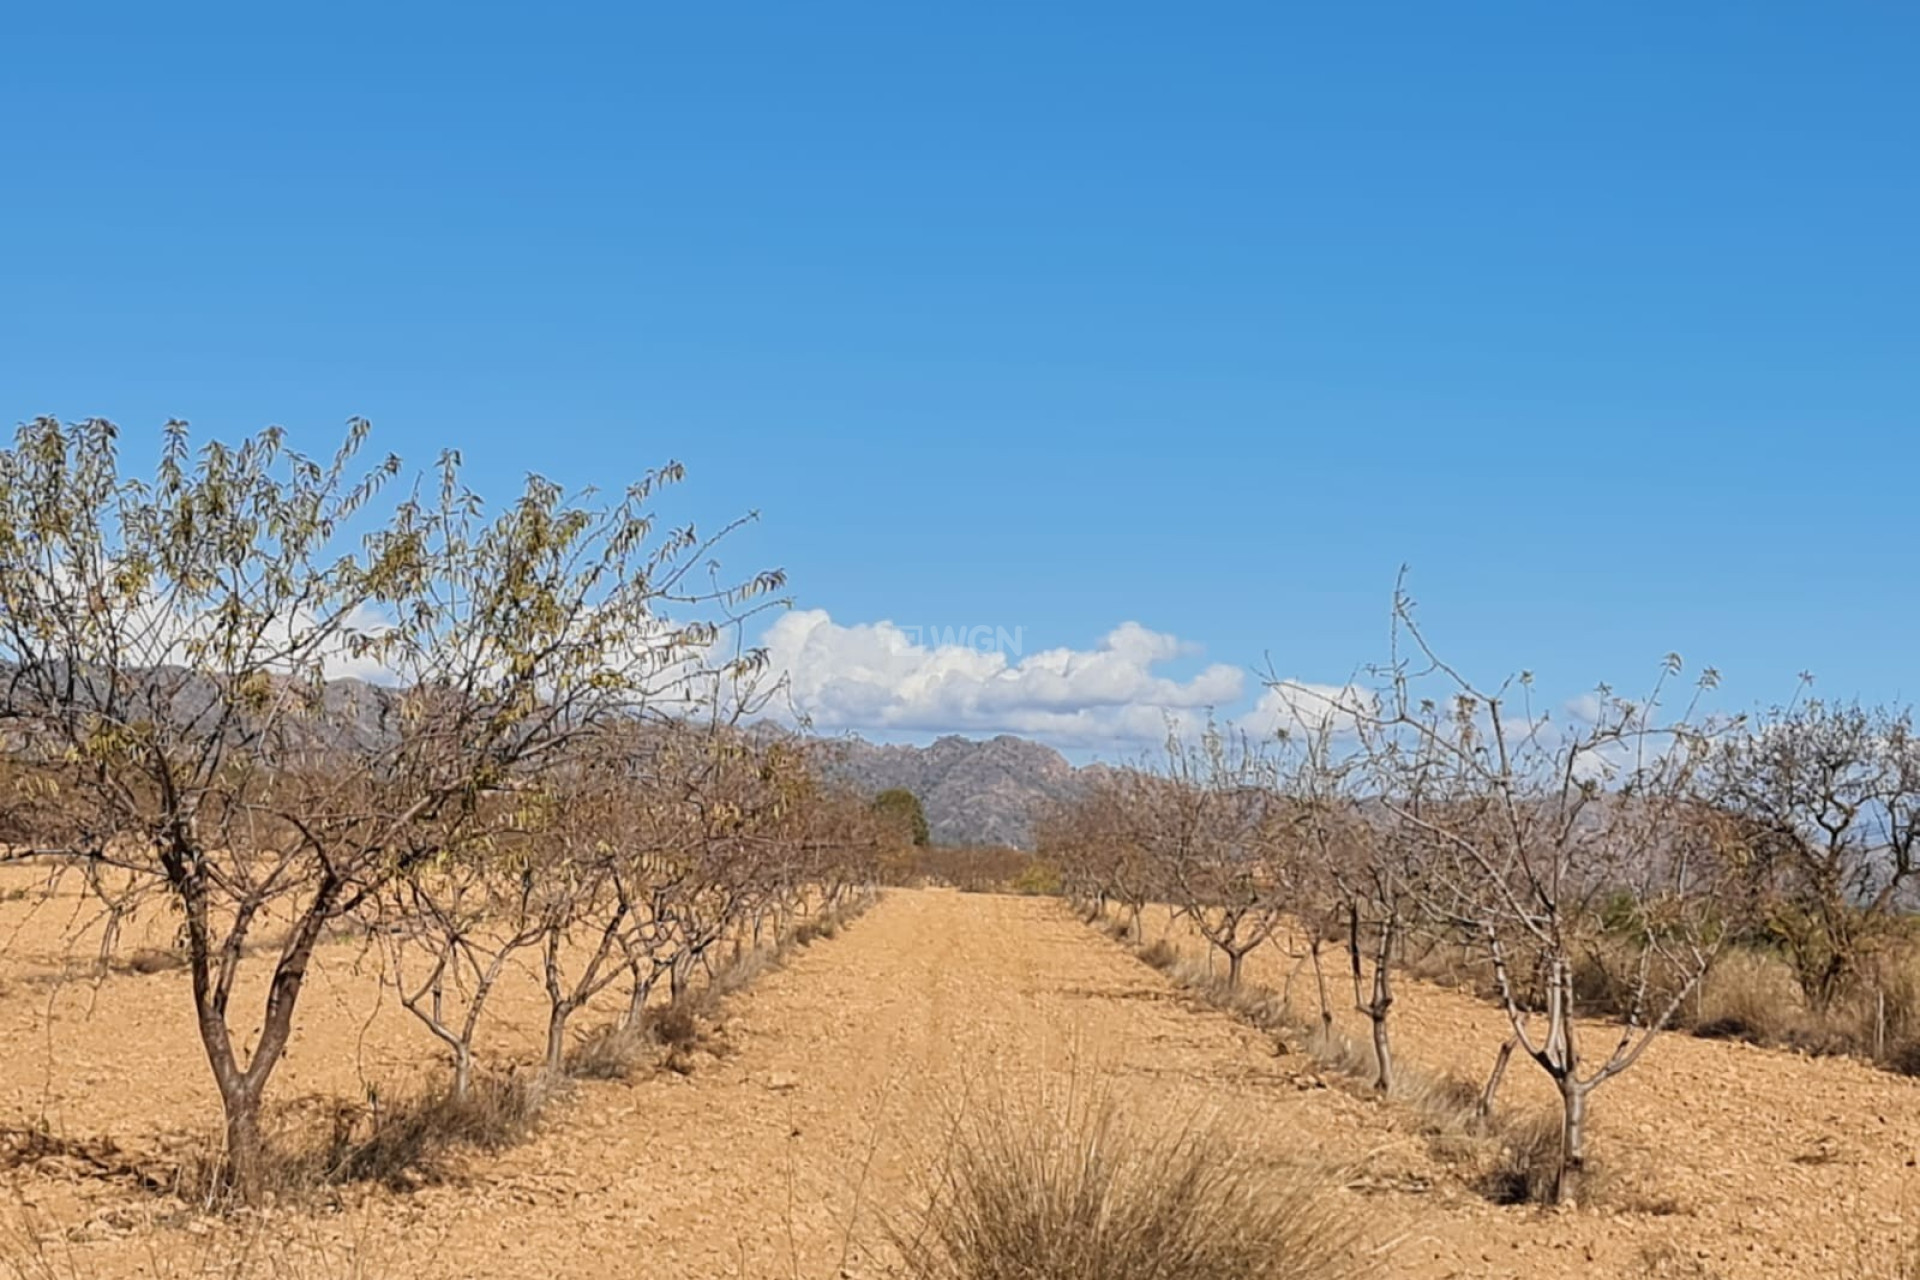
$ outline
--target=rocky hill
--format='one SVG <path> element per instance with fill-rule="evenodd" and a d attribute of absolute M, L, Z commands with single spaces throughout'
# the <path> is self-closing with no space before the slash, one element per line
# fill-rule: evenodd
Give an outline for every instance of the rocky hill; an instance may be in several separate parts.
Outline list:
<path fill-rule="evenodd" d="M 831 772 L 868 795 L 894 787 L 908 789 L 921 799 L 935 843 L 961 845 L 995 844 L 1031 848 L 1035 810 L 1043 802 L 1072 796 L 1080 774 L 1060 753 L 1045 745 L 1008 735 L 977 741 L 949 734 L 926 746 L 875 745 L 856 738 L 839 739 Z"/>

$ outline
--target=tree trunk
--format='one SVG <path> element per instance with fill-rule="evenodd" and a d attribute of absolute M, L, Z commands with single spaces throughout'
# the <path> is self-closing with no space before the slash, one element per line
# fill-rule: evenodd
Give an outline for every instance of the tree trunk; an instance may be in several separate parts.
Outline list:
<path fill-rule="evenodd" d="M 638 966 L 629 966 L 633 981 L 628 1006 L 620 1022 L 621 1029 L 626 1029 L 639 1026 L 644 1016 L 655 977 L 641 978 Z"/>
<path fill-rule="evenodd" d="M 1393 1060 L 1388 1027 L 1388 1014 L 1393 1001 L 1391 992 L 1388 966 L 1383 963 L 1376 967 L 1374 978 L 1374 999 L 1368 1010 L 1372 1026 L 1372 1039 L 1376 1057 L 1377 1071 L 1375 1089 L 1383 1093 L 1391 1092 L 1393 1082 Z"/>
<path fill-rule="evenodd" d="M 253 1204 L 261 1191 L 264 1159 L 263 1141 L 260 1126 L 260 1098 L 243 1090 L 229 1096 L 223 1089 L 222 1101 L 226 1117 L 227 1174 L 229 1190 L 242 1204 Z"/>
<path fill-rule="evenodd" d="M 457 1099 L 465 1100 L 469 1094 L 472 1075 L 472 1053 L 470 1044 L 463 1041 L 455 1046 L 454 1094 Z"/>
<path fill-rule="evenodd" d="M 1316 983 L 1321 1015 L 1321 1024 L 1323 1035 L 1331 1035 L 1333 1019 L 1327 978 L 1321 958 L 1321 940 L 1316 936 L 1310 943 L 1310 952 Z"/>
<path fill-rule="evenodd" d="M 558 1077 L 564 1069 L 565 1039 L 566 1025 L 572 1011 L 571 1002 L 562 1002 L 551 1006 L 547 1038 L 546 1057 L 546 1070 L 551 1077 Z"/>
<path fill-rule="evenodd" d="M 1377 1067 L 1376 1089 L 1383 1093 L 1391 1092 L 1393 1081 L 1393 1061 L 1388 1026 L 1388 1018 L 1394 1000 L 1391 983 L 1391 956 L 1398 929 L 1397 917 L 1390 913 L 1383 927 L 1375 961 L 1371 1002 L 1368 1008 Z"/>
<path fill-rule="evenodd" d="M 685 998 L 690 988 L 693 965 L 698 962 L 699 952 L 683 951 L 674 961 L 669 971 L 670 989 L 670 999 L 676 1003 Z"/>
<path fill-rule="evenodd" d="M 1228 959 L 1228 971 L 1226 983 L 1229 990 L 1237 990 L 1240 984 L 1241 973 L 1245 952 L 1230 949 L 1227 953 Z"/>
<path fill-rule="evenodd" d="M 324 877 L 285 945 L 272 975 L 258 1043 L 246 1068 L 239 1067 L 227 1022 L 230 985 L 256 904 L 244 904 L 221 949 L 220 978 L 214 979 L 214 951 L 208 926 L 204 885 L 194 876 L 184 876 L 176 882 L 187 918 L 190 963 L 198 1029 L 212 1069 L 226 1119 L 229 1188 L 242 1204 L 255 1204 L 260 1193 L 264 1153 L 259 1119 L 266 1085 L 284 1052 L 292 1030 L 292 1018 L 315 944 L 338 899 L 339 883 Z"/>
<path fill-rule="evenodd" d="M 1562 1142 L 1554 1192 L 1554 1203 L 1564 1205 L 1578 1204 L 1585 1172 L 1584 1152 L 1587 1087 L 1578 1083 L 1569 1076 L 1559 1081 L 1563 1104 Z"/>

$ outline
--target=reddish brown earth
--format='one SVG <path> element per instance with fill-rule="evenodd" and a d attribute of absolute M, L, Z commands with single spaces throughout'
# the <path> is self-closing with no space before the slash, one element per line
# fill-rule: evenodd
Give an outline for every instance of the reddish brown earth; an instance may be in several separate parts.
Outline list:
<path fill-rule="evenodd" d="M 1614 1169 L 1617 1205 L 1558 1212 L 1490 1205 L 1434 1154 L 1410 1111 L 1328 1085 L 1299 1053 L 1276 1054 L 1273 1038 L 1197 1004 L 1051 900 L 896 890 L 840 936 L 800 952 L 727 1005 L 724 1056 L 700 1055 L 694 1072 L 577 1085 L 521 1147 L 461 1159 L 450 1180 L 408 1192 L 356 1189 L 336 1211 L 276 1208 L 263 1225 L 207 1219 L 65 1159 L 0 1170 L 14 1255 L 25 1231 L 51 1243 L 50 1275 L 179 1275 L 263 1239 L 301 1274 L 391 1276 L 877 1277 L 898 1274 L 887 1225 L 907 1222 L 957 1115 L 1002 1095 L 1031 1098 L 1099 1086 L 1140 1114 L 1220 1124 L 1259 1158 L 1344 1170 L 1334 1195 L 1363 1217 L 1384 1276 L 1895 1276 L 1896 1242 L 1913 1238 L 1920 1086 L 1859 1065 L 1671 1036 L 1596 1099 L 1597 1148 Z M 19 899 L 0 908 L 0 1127 L 40 1125 L 68 1139 L 106 1138 L 150 1158 L 216 1115 L 179 972 L 53 981 L 84 920 Z M 288 1062 L 274 1083 L 279 1097 L 360 1097 L 437 1069 L 431 1041 L 383 996 L 372 956 L 339 944 L 325 953 Z M 1396 1015 L 1405 1060 L 1479 1076 L 1502 1035 L 1496 1014 L 1457 993 L 1413 985 Z M 526 977 L 503 994 L 491 1051 L 531 1058 L 539 1041 L 540 994 Z M 1515 1105 L 1547 1100 L 1536 1070 L 1514 1065 Z M 1254 960 L 1253 979 L 1278 983 L 1287 961 L 1276 952 Z"/>

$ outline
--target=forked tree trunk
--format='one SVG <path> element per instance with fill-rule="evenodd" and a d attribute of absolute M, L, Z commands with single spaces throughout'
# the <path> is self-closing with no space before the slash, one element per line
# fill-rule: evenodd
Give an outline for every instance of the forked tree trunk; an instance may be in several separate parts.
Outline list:
<path fill-rule="evenodd" d="M 226 1125 L 228 1190 L 243 1204 L 254 1204 L 259 1198 L 265 1156 L 261 1125 L 262 1099 L 269 1079 L 284 1054 L 292 1029 L 292 1018 L 314 948 L 339 899 L 340 883 L 324 877 L 285 944 L 272 976 L 259 1038 L 250 1061 L 242 1069 L 234 1049 L 227 1017 L 233 971 L 257 905 L 244 907 L 228 933 L 216 963 L 204 888 L 189 858 L 176 857 L 169 869 L 187 919 L 188 949 L 197 1025 L 221 1099 Z"/>
<path fill-rule="evenodd" d="M 251 1204 L 258 1198 L 263 1180 L 264 1146 L 260 1124 L 261 1103 L 258 1095 L 244 1089 L 231 1094 L 222 1089 L 222 1099 L 226 1121 L 227 1176 L 230 1190 L 242 1203 Z"/>
<path fill-rule="evenodd" d="M 1376 1061 L 1375 1089 L 1383 1093 L 1391 1091 L 1394 1077 L 1388 1018 L 1394 1000 L 1391 984 L 1391 954 L 1398 928 L 1397 916 L 1390 912 L 1382 925 L 1378 944 L 1373 958 L 1374 968 L 1370 998 L 1362 999 L 1363 971 L 1361 955 L 1361 925 L 1358 905 L 1356 901 L 1349 906 L 1349 950 L 1356 1007 L 1369 1018 Z"/>
<path fill-rule="evenodd" d="M 572 1011 L 571 1003 L 564 1001 L 550 1006 L 545 1063 L 549 1076 L 557 1077 L 562 1073 L 564 1066 L 566 1025 Z"/>
<path fill-rule="evenodd" d="M 454 1047 L 454 1093 L 456 1098 L 464 1100 L 470 1092 L 473 1059 L 470 1043 L 463 1040 Z"/>

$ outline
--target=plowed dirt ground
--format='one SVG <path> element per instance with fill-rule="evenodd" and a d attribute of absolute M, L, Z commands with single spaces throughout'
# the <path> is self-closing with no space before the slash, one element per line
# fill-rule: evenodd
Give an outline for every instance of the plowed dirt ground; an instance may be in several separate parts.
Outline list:
<path fill-rule="evenodd" d="M 1556 1212 L 1488 1204 L 1433 1155 L 1409 1112 L 1327 1084 L 1300 1053 L 1276 1053 L 1275 1039 L 1198 1004 L 1052 900 L 896 890 L 838 937 L 800 952 L 727 1005 L 724 1056 L 701 1055 L 693 1072 L 578 1085 L 523 1146 L 461 1159 L 452 1179 L 407 1192 L 358 1189 L 334 1212 L 282 1208 L 269 1215 L 276 1250 L 312 1275 L 339 1275 L 350 1256 L 368 1277 L 880 1277 L 898 1272 L 887 1226 L 906 1224 L 958 1115 L 998 1095 L 1102 1087 L 1144 1115 L 1218 1122 L 1260 1156 L 1346 1169 L 1338 1195 L 1365 1219 L 1382 1277 L 1897 1276 L 1896 1242 L 1909 1239 L 1920 1142 L 1920 1086 L 1860 1065 L 1670 1036 L 1595 1101 L 1598 1149 L 1633 1192 L 1625 1206 Z M 43 1126 L 66 1139 L 110 1138 L 134 1154 L 157 1152 L 216 1113 L 179 972 L 54 982 L 79 922 L 17 900 L 0 908 L 0 1127 Z M 73 1160 L 40 1160 L 0 1171 L 16 1257 L 28 1230 L 50 1242 L 45 1275 L 188 1275 L 190 1262 L 241 1248 L 253 1225 L 189 1216 L 126 1181 L 101 1178 Z M 433 1043 L 381 991 L 367 955 L 341 944 L 325 953 L 276 1095 L 356 1098 L 434 1069 Z M 1411 983 L 1397 1012 L 1400 1052 L 1407 1062 L 1479 1076 L 1502 1035 L 1497 1015 L 1462 995 Z M 503 995 L 493 1050 L 533 1056 L 541 1011 L 538 990 L 526 979 Z M 1514 1064 L 1514 1102 L 1545 1101 L 1534 1067 Z M 1253 961 L 1252 979 L 1279 983 L 1287 961 L 1276 952 Z"/>

